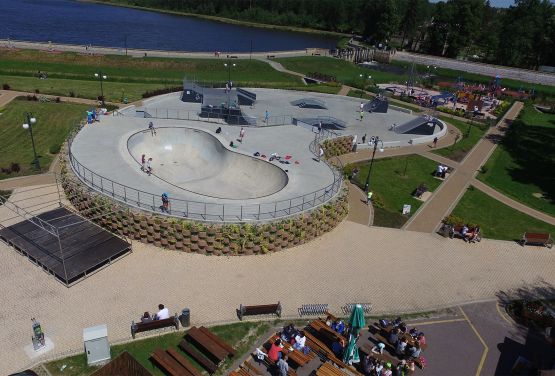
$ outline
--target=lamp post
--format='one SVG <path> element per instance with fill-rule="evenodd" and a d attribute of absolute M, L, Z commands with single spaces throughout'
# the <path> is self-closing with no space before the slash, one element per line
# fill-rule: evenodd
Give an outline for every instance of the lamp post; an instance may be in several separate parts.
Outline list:
<path fill-rule="evenodd" d="M 34 157 L 34 161 L 33 162 L 35 166 L 36 170 L 40 170 L 40 165 L 39 160 L 37 156 L 34 140 L 33 131 L 32 132 L 33 126 L 36 122 L 36 118 L 34 117 L 32 113 L 27 112 L 25 116 L 25 120 L 26 122 L 22 125 L 23 129 L 28 130 L 29 130 L 31 138 Z"/>
<path fill-rule="evenodd" d="M 229 63 L 224 63 L 224 66 L 227 67 L 228 71 L 228 99 L 227 103 L 228 107 L 228 115 L 230 112 L 230 105 L 231 105 L 230 101 L 231 83 L 231 66 L 236 67 L 236 65 L 235 63 L 227 62 Z"/>
<path fill-rule="evenodd" d="M 363 74 L 359 74 L 359 76 L 362 80 L 363 78 L 363 83 L 362 88 L 360 92 L 360 97 L 362 100 L 362 96 L 365 89 L 366 84 L 366 80 L 373 78 L 369 75 L 367 76 Z"/>
<path fill-rule="evenodd" d="M 99 79 L 101 92 L 101 98 L 102 106 L 105 106 L 105 101 L 103 91 L 103 81 L 107 79 L 107 76 L 102 73 L 102 71 L 97 72 L 99 73 L 94 73 L 94 77 Z"/>
<path fill-rule="evenodd" d="M 377 137 L 371 137 L 369 142 L 373 142 L 373 152 L 369 169 L 364 188 L 365 192 L 369 192 L 369 185 L 374 159 L 379 142 L 381 144 L 380 151 L 381 152 L 385 151 L 384 150 L 383 142 L 380 138 L 376 136 Z"/>

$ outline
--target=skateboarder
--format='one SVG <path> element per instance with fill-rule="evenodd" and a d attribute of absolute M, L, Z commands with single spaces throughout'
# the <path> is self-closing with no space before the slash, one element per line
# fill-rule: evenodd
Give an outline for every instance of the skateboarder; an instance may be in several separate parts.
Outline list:
<path fill-rule="evenodd" d="M 362 123 L 364 115 L 364 111 L 362 109 L 360 112 L 360 120 Z"/>
<path fill-rule="evenodd" d="M 435 148 L 437 145 L 438 139 L 436 136 L 433 140 L 433 147 Z"/>
<path fill-rule="evenodd" d="M 152 158 L 148 158 L 146 165 L 147 166 L 146 169 L 146 173 L 150 176 L 152 172 L 152 168 L 151 166 L 152 162 Z"/>
<path fill-rule="evenodd" d="M 267 109 L 265 112 L 264 122 L 267 123 L 269 118 L 269 112 Z"/>
<path fill-rule="evenodd" d="M 156 130 L 152 121 L 150 122 L 149 123 L 148 129 L 150 130 L 151 134 L 151 135 L 153 138 L 156 134 Z"/>

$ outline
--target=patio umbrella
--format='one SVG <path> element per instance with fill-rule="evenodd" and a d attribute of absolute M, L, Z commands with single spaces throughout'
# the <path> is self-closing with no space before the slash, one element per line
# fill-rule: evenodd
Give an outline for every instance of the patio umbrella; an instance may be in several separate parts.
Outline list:
<path fill-rule="evenodd" d="M 349 341 L 345 349 L 343 356 L 343 362 L 347 364 L 351 364 L 360 362 L 360 358 L 356 342 L 360 331 L 365 325 L 364 312 L 361 305 L 357 304 L 353 309 L 350 316 L 349 321 L 350 328 L 349 331 Z"/>

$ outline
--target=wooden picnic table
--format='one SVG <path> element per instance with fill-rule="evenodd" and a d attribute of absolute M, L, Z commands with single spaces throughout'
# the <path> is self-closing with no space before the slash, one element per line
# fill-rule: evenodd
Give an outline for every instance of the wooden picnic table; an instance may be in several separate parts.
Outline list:
<path fill-rule="evenodd" d="M 378 327 L 374 326 L 382 335 L 388 342 L 389 344 L 389 338 L 391 333 L 394 327 L 390 325 L 386 327 Z M 409 333 L 404 333 L 399 336 L 399 338 L 402 338 L 406 340 L 409 345 L 413 346 L 416 344 L 417 340 L 412 337 Z M 423 350 L 424 351 L 427 347 L 427 343 L 425 344 L 421 344 L 421 350 Z"/>
<path fill-rule="evenodd" d="M 349 374 L 334 366 L 330 363 L 329 362 L 325 362 L 320 366 L 316 372 L 316 376 L 349 376 Z"/>
<path fill-rule="evenodd" d="M 188 336 L 202 349 L 211 357 L 216 359 L 218 364 L 219 363 L 224 360 L 229 354 L 228 352 L 221 347 L 205 334 L 196 327 L 191 327 L 187 333 L 187 337 Z"/>
<path fill-rule="evenodd" d="M 284 345 L 282 353 L 285 355 L 288 355 L 289 359 L 301 367 L 310 361 L 315 356 L 312 352 L 308 354 L 304 354 L 304 352 L 298 350 L 288 343 L 282 340 L 282 342 Z M 269 343 L 274 343 L 278 339 L 280 339 L 279 335 L 275 335 L 270 338 Z"/>

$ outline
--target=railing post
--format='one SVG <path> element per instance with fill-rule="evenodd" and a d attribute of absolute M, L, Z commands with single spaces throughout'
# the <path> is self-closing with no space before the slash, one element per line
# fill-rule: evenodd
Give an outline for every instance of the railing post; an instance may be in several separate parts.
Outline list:
<path fill-rule="evenodd" d="M 289 213 L 288 213 L 290 216 L 291 212 L 292 200 L 290 198 L 289 207 Z"/>
<path fill-rule="evenodd" d="M 126 192 L 126 188 L 124 185 L 124 201 L 127 202 Z"/>
<path fill-rule="evenodd" d="M 244 219 L 243 218 L 243 205 L 241 205 L 240 208 L 240 220 Z"/>
<path fill-rule="evenodd" d="M 101 186 L 101 191 L 104 192 L 103 187 L 103 179 L 102 176 L 100 180 Z"/>
<path fill-rule="evenodd" d="M 114 185 L 114 181 L 113 180 L 111 181 L 112 187 L 112 196 L 114 197 L 115 196 Z"/>
<path fill-rule="evenodd" d="M 260 220 L 261 205 L 259 203 L 258 207 L 259 205 L 258 216 L 258 220 Z"/>
<path fill-rule="evenodd" d="M 137 204 L 140 208 L 140 200 L 139 191 L 137 191 Z"/>
<path fill-rule="evenodd" d="M 225 204 L 223 204 L 222 207 L 222 221 L 225 221 Z"/>
<path fill-rule="evenodd" d="M 275 201 L 274 214 L 274 218 L 276 218 L 277 212 L 277 201 Z"/>
<path fill-rule="evenodd" d="M 204 204 L 204 219 L 208 218 L 207 217 L 206 202 Z"/>
<path fill-rule="evenodd" d="M 154 195 L 152 195 L 152 210 L 155 211 L 155 204 Z"/>
<path fill-rule="evenodd" d="M 316 192 L 314 192 L 313 206 L 312 204 L 313 208 L 315 205 L 316 196 Z"/>

